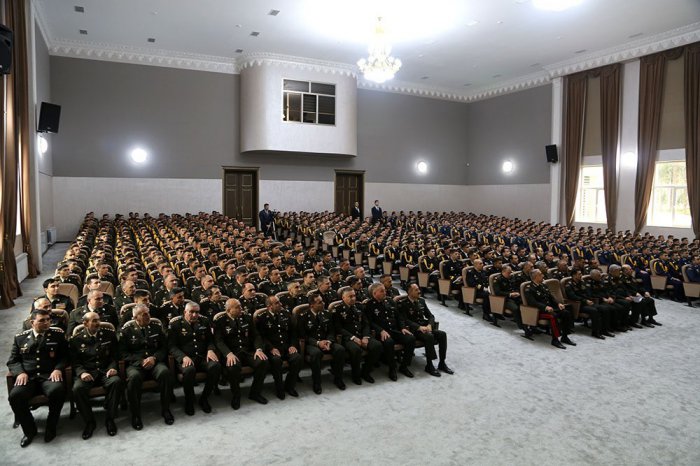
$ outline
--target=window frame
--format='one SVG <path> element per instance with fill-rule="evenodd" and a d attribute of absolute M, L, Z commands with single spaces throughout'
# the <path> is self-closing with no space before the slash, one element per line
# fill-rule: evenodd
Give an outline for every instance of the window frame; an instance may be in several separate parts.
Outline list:
<path fill-rule="evenodd" d="M 601 171 L 601 181 L 604 175 L 602 161 L 593 160 L 581 165 L 579 176 L 579 180 L 575 208 L 575 222 L 582 223 L 607 224 L 607 214 L 605 206 L 605 195 L 604 182 L 598 187 L 590 187 L 584 188 L 583 184 L 584 176 L 584 170 L 588 168 L 599 168 Z M 584 190 L 589 191 L 595 191 L 595 216 L 592 218 L 584 218 L 581 216 L 583 213 L 581 205 L 583 197 Z M 602 210 L 602 217 L 599 217 L 599 210 Z M 600 201 L 601 197 L 602 192 L 602 206 Z"/>
<path fill-rule="evenodd" d="M 656 184 L 657 176 L 659 167 L 668 164 L 677 164 L 687 170 L 685 159 L 663 159 L 655 161 L 654 170 L 654 175 L 646 218 L 646 225 L 649 226 L 667 228 L 692 228 L 692 219 L 689 219 L 688 224 L 676 224 L 676 218 L 679 215 L 676 210 L 679 189 L 685 191 L 686 203 L 688 205 L 688 195 L 687 176 L 684 178 L 684 184 Z M 663 224 L 659 218 L 655 219 L 655 212 L 657 208 L 654 201 L 656 192 L 662 190 L 670 190 L 670 207 L 671 220 L 670 224 Z M 656 215 L 661 215 L 657 212 Z"/>
<path fill-rule="evenodd" d="M 286 78 L 282 78 L 282 123 L 295 123 L 310 124 L 322 126 L 336 126 L 337 115 L 336 108 L 336 91 L 337 85 L 334 83 L 326 83 L 314 81 L 304 81 L 296 79 Z M 293 113 L 298 113 L 299 120 L 289 120 L 290 114 L 289 95 L 299 95 L 300 99 L 300 107 L 298 112 L 294 111 Z M 285 81 L 292 81 L 307 82 L 309 91 L 307 92 L 285 89 Z M 319 103 L 322 98 L 333 98 L 333 113 L 319 112 Z M 325 86 L 332 86 L 334 94 L 326 94 L 311 91 L 314 84 Z M 304 111 L 304 104 L 307 96 L 315 98 L 314 112 Z M 326 123 L 320 122 L 319 115 L 327 116 L 332 115 L 333 119 L 333 123 Z M 313 115 L 313 121 L 305 121 L 307 115 Z"/>

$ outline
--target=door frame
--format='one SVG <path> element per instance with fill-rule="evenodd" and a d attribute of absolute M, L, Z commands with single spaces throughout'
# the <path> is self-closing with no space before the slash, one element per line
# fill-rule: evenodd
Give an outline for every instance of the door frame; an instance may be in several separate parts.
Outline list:
<path fill-rule="evenodd" d="M 255 188 L 255 196 L 253 202 L 253 217 L 256 228 L 258 222 L 257 217 L 259 210 L 259 203 L 260 189 L 259 190 L 260 175 L 259 177 L 260 167 L 232 166 L 222 166 L 222 177 L 221 179 L 222 183 L 221 187 L 222 205 L 222 215 L 225 215 L 226 184 L 225 179 L 227 172 L 243 172 L 247 173 L 251 172 L 255 172 L 255 180 L 254 184 Z"/>
<path fill-rule="evenodd" d="M 365 191 L 365 170 L 356 170 L 338 169 L 334 169 L 334 185 L 333 189 L 334 197 L 333 209 L 335 212 L 336 201 L 337 203 L 336 195 L 337 179 L 338 175 L 360 175 L 360 184 L 359 189 L 361 210 L 364 211 Z M 363 217 L 365 216 L 363 212 Z"/>

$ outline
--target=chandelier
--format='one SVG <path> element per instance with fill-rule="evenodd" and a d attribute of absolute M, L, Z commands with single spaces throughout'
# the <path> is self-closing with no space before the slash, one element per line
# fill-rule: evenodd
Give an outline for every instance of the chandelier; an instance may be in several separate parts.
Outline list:
<path fill-rule="evenodd" d="M 357 64 L 365 79 L 379 83 L 382 83 L 393 78 L 400 68 L 402 64 L 400 59 L 391 56 L 391 46 L 386 39 L 384 28 L 382 24 L 382 18 L 378 16 L 373 38 L 370 43 L 368 50 L 369 54 L 368 58 L 361 58 Z"/>

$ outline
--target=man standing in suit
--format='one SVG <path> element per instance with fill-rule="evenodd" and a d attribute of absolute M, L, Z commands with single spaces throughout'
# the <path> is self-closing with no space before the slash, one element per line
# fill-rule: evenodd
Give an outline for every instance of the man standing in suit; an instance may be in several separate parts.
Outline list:
<path fill-rule="evenodd" d="M 353 220 L 356 219 L 360 219 L 362 215 L 361 212 L 359 205 L 359 202 L 355 202 L 352 211 L 351 216 Z"/>
<path fill-rule="evenodd" d="M 260 225 L 260 229 L 267 237 L 273 236 L 273 230 L 274 214 L 269 209 L 269 204 L 265 202 L 263 210 L 261 210 L 259 214 Z"/>
<path fill-rule="evenodd" d="M 379 205 L 379 200 L 375 200 L 374 205 L 371 210 L 372 216 L 372 222 L 373 224 L 379 222 L 381 222 L 383 214 L 382 208 Z"/>

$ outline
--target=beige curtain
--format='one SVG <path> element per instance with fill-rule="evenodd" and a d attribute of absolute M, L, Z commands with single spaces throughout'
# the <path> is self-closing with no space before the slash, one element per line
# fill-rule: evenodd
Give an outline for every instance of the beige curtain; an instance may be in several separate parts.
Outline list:
<path fill-rule="evenodd" d="M 564 112 L 563 159 L 565 163 L 565 219 L 567 226 L 571 226 L 574 220 L 575 208 L 583 147 L 583 137 L 585 122 L 585 115 L 587 84 L 588 76 L 587 72 L 570 75 L 566 77 L 565 107 Z"/>
<path fill-rule="evenodd" d="M 689 205 L 691 214 L 693 230 L 696 238 L 700 238 L 700 181 L 700 143 L 699 139 L 700 117 L 700 43 L 694 43 L 685 47 L 684 79 L 685 103 L 685 135 L 686 165 Z"/>
<path fill-rule="evenodd" d="M 619 145 L 620 122 L 621 76 L 622 65 L 618 63 L 600 68 L 600 74 L 601 84 L 600 88 L 601 110 L 601 137 L 602 159 L 604 175 L 604 188 L 607 225 L 612 232 L 616 231 L 617 206 L 617 156 Z"/>
<path fill-rule="evenodd" d="M 640 61 L 640 92 L 638 128 L 638 159 L 635 189 L 635 234 L 640 232 L 645 225 L 652 187 L 655 164 L 658 147 L 665 70 L 667 61 L 679 58 L 683 52 L 683 48 L 678 48 L 643 57 Z"/>

